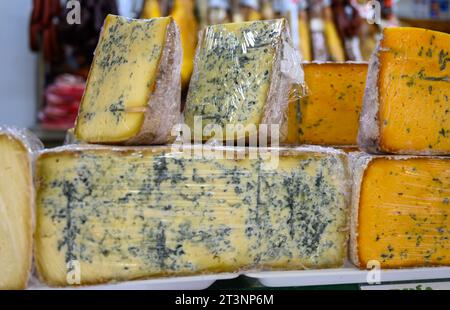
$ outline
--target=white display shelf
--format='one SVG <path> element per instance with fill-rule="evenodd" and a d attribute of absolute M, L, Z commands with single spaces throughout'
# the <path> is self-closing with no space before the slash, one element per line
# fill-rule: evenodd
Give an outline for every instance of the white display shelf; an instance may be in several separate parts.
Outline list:
<path fill-rule="evenodd" d="M 41 283 L 36 279 L 32 279 L 28 288 L 30 290 L 51 290 L 55 289 L 64 290 L 202 290 L 207 288 L 213 284 L 216 280 L 224 280 L 237 278 L 240 275 L 236 273 L 222 273 L 224 274 L 202 275 L 197 276 L 177 277 L 164 278 L 158 279 L 140 280 L 106 284 L 59 288 L 49 287 Z"/>
<path fill-rule="evenodd" d="M 343 268 L 315 270 L 289 271 L 275 271 L 244 273 L 248 277 L 256 279 L 263 285 L 269 287 L 313 286 L 318 285 L 360 284 L 367 284 L 369 271 L 364 270 L 360 270 L 352 266 L 347 265 Z M 450 267 L 432 267 L 430 268 L 419 268 L 380 270 L 379 279 L 381 283 L 392 282 L 429 280 L 450 279 Z M 374 279 L 371 275 L 374 275 L 373 270 L 368 279 Z"/>
<path fill-rule="evenodd" d="M 381 284 L 394 282 L 450 279 L 450 267 L 441 267 L 419 268 L 380 270 L 378 275 L 374 276 L 374 270 L 369 275 L 369 271 L 357 269 L 349 264 L 342 268 L 313 270 L 285 271 L 260 271 L 236 273 L 229 273 L 183 277 L 175 277 L 156 279 L 129 281 L 125 282 L 75 287 L 54 288 L 46 286 L 34 278 L 30 282 L 28 290 L 49 290 L 53 289 L 72 290 L 187 290 L 201 290 L 206 289 L 212 285 L 216 280 L 227 280 L 234 279 L 242 275 L 258 280 L 263 285 L 267 287 L 293 287 L 327 285 L 358 284 L 368 284 L 368 279 L 373 282 L 377 278 Z"/>

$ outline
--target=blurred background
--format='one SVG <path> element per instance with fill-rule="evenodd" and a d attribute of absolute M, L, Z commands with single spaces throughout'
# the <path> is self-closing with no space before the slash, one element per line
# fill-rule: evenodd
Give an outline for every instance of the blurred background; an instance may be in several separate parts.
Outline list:
<path fill-rule="evenodd" d="M 375 45 L 380 29 L 387 26 L 408 25 L 450 32 L 450 0 L 382 0 L 378 1 L 352 0 L 161 0 L 16 0 L 12 1 L 0 1 L 0 38 L 3 43 L 0 52 L 0 66 L 2 70 L 0 77 L 0 124 L 31 128 L 49 146 L 61 144 L 68 129 L 73 126 L 104 17 L 110 13 L 136 18 L 151 18 L 172 15 L 180 27 L 184 56 L 182 70 L 183 95 L 188 88 L 197 41 L 197 33 L 204 25 L 286 17 L 289 21 L 293 42 L 301 52 L 305 61 L 367 61 Z M 79 16 L 74 14 L 79 7 Z"/>

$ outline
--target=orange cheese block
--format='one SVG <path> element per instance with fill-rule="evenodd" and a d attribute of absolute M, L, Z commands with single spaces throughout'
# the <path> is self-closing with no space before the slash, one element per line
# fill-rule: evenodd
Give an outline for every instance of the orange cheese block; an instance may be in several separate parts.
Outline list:
<path fill-rule="evenodd" d="M 359 119 L 368 67 L 366 63 L 304 63 L 305 80 L 307 88 L 307 97 L 290 101 L 288 116 L 288 125 L 287 144 L 311 144 L 341 146 L 348 146 L 355 145 L 358 132 Z"/>
<path fill-rule="evenodd" d="M 351 257 L 353 262 L 362 269 L 366 268 L 374 261 L 378 261 L 381 268 L 393 268 L 435 266 L 450 266 L 450 158 L 428 157 L 372 157 L 368 155 L 356 155 L 356 162 L 360 167 L 355 174 L 355 186 L 354 191 L 351 242 Z"/>
<path fill-rule="evenodd" d="M 386 28 L 378 47 L 371 59 L 361 119 L 361 127 L 359 141 L 361 147 L 370 152 L 404 154 L 450 154 L 450 35 L 443 33 L 417 28 Z"/>

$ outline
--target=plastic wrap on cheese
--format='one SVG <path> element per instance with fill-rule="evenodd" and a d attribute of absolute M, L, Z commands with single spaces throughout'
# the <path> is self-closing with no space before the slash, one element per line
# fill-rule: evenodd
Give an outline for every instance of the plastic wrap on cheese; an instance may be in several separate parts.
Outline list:
<path fill-rule="evenodd" d="M 30 131 L 26 129 L 13 126 L 0 125 L 0 133 L 1 135 L 10 139 L 19 141 L 28 152 L 31 159 L 34 159 L 38 152 L 44 148 L 43 144 L 35 134 Z"/>
<path fill-rule="evenodd" d="M 0 126 L 0 275 L 0 289 L 25 289 L 31 271 L 32 251 L 33 225 L 34 193 L 32 171 L 33 160 L 35 152 L 42 148 L 42 143 L 29 131 L 12 127 Z"/>
<path fill-rule="evenodd" d="M 300 98 L 293 98 L 289 103 L 287 140 L 282 142 L 290 145 L 307 144 L 347 147 L 357 146 L 359 122 L 368 67 L 367 63 L 346 62 L 346 63 L 317 62 L 303 64 L 307 89 L 305 96 Z"/>
<path fill-rule="evenodd" d="M 304 81 L 299 51 L 295 50 L 290 39 L 286 20 L 282 19 L 214 25 L 209 26 L 199 34 L 199 42 L 196 53 L 194 70 L 191 80 L 185 108 L 185 122 L 190 127 L 191 133 L 195 134 L 194 140 L 198 141 L 211 139 L 222 140 L 231 140 L 235 137 L 225 134 L 227 125 L 241 125 L 247 128 L 246 136 L 255 135 L 260 124 L 279 125 L 281 140 L 286 133 L 286 126 L 288 98 L 301 95 Z"/>
<path fill-rule="evenodd" d="M 196 146 L 188 150 L 173 146 L 130 148 L 87 146 L 69 146 L 43 152 L 37 161 L 37 206 L 36 261 L 41 280 L 52 286 L 83 285 L 126 280 L 262 269 L 294 269 L 338 267 L 343 265 L 347 249 L 349 198 L 349 182 L 346 155 L 342 152 L 324 148 L 272 149 L 251 149 Z"/>
<path fill-rule="evenodd" d="M 180 73 L 181 67 L 182 50 L 178 28 L 171 17 L 138 20 L 112 15 L 108 15 L 105 20 L 79 111 L 75 129 L 75 135 L 78 140 L 89 143 L 135 145 L 163 144 L 173 139 L 171 133 L 172 127 L 181 121 L 181 77 Z"/>
<path fill-rule="evenodd" d="M 370 153 L 384 153 L 426 155 L 450 155 L 450 34 L 418 28 L 400 27 L 398 28 L 385 28 L 381 39 L 370 60 L 363 107 L 360 120 L 360 129 L 358 137 L 358 142 L 361 148 Z"/>
<path fill-rule="evenodd" d="M 74 133 L 75 128 L 71 128 L 67 130 L 66 133 L 64 140 L 63 145 L 80 144 L 81 142 L 77 140 L 77 139 Z"/>
<path fill-rule="evenodd" d="M 374 156 L 361 153 L 354 153 L 350 155 L 354 178 L 352 204 L 350 253 L 352 261 L 359 267 L 364 269 L 376 266 L 383 268 L 395 268 L 441 266 L 450 266 L 450 158 L 443 157 Z"/>

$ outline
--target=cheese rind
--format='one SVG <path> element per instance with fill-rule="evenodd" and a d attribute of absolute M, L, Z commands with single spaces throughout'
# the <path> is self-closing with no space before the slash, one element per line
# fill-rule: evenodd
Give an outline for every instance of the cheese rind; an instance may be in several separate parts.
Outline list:
<path fill-rule="evenodd" d="M 32 254 L 34 194 L 32 172 L 31 152 L 42 147 L 41 143 L 29 133 L 15 128 L 8 128 L 0 126 L 0 247 L 0 289 L 22 289 L 26 288 L 31 269 Z"/>
<path fill-rule="evenodd" d="M 289 106 L 287 144 L 306 144 L 340 146 L 352 146 L 357 145 L 357 137 L 364 90 L 368 67 L 367 63 L 352 63 L 304 63 L 305 81 L 307 88 L 306 96 L 290 101 Z"/>
<path fill-rule="evenodd" d="M 201 34 L 196 54 L 194 70 L 192 77 L 186 102 L 185 115 L 186 124 L 193 130 L 201 130 L 208 126 L 217 126 L 225 132 L 226 124 L 241 124 L 245 127 L 251 124 L 256 130 L 259 124 L 274 124 L 281 125 L 286 117 L 287 101 L 291 86 L 294 81 L 302 82 L 302 75 L 299 55 L 293 50 L 285 19 L 278 20 L 258 21 L 216 25 L 209 26 Z M 202 126 L 194 127 L 195 116 L 202 117 Z M 202 132 L 197 132 L 197 136 L 205 140 L 210 137 Z M 222 138 L 232 140 L 230 136 Z"/>
<path fill-rule="evenodd" d="M 159 144 L 169 142 L 173 125 L 180 121 L 180 95 L 181 45 L 178 29 L 171 17 L 142 20 L 129 19 L 109 14 L 106 18 L 89 75 L 84 95 L 80 107 L 75 129 L 75 135 L 81 141 L 90 143 L 119 144 Z"/>
<path fill-rule="evenodd" d="M 219 159 L 208 156 L 196 157 L 165 147 L 143 148 L 105 148 L 82 146 L 73 149 L 69 147 L 43 153 L 37 161 L 37 208 L 36 261 L 40 276 L 48 285 L 67 286 L 67 263 L 78 262 L 81 275 L 81 284 L 88 284 L 164 276 L 176 276 L 205 273 L 226 272 L 258 268 L 292 269 L 337 267 L 343 264 L 346 252 L 348 199 L 348 179 L 345 153 L 333 151 L 294 149 L 281 151 L 278 168 L 265 170 L 262 159 L 251 159 L 247 156 L 238 157 L 240 150 L 231 150 L 235 159 Z"/>
<path fill-rule="evenodd" d="M 360 121 L 360 130 L 358 140 L 360 147 L 369 152 L 376 153 L 413 154 L 421 155 L 444 154 L 450 153 L 450 80 L 450 48 L 450 35 L 443 33 L 423 29 L 407 27 L 403 28 L 386 28 L 375 52 L 370 60 L 368 78 L 365 92 L 363 109 Z"/>
<path fill-rule="evenodd" d="M 352 262 L 364 270 L 371 261 L 378 261 L 381 268 L 397 268 L 435 266 L 450 266 L 450 227 L 449 210 L 450 159 L 442 157 L 374 157 L 367 155 L 356 155 L 355 165 L 355 183 L 353 191 L 353 202 L 351 242 L 350 246 Z"/>

